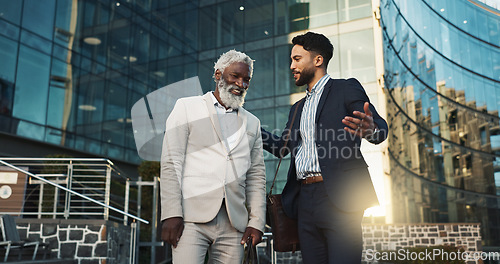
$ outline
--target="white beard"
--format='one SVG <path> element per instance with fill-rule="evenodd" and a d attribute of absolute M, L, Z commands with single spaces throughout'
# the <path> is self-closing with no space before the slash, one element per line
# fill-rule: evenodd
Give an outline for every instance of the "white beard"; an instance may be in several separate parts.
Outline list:
<path fill-rule="evenodd" d="M 236 109 L 241 106 L 243 106 L 247 90 L 237 87 L 239 86 L 233 85 L 229 85 L 222 77 L 218 82 L 217 84 L 220 98 L 224 106 L 228 107 L 232 109 Z M 241 93 L 239 96 L 235 95 L 230 92 L 230 91 L 234 89 L 240 91 Z"/>

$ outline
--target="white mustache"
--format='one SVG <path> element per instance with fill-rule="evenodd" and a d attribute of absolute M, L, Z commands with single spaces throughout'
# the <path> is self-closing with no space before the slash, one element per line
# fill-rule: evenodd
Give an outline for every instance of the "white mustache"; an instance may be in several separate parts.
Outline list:
<path fill-rule="evenodd" d="M 246 90 L 237 86 L 233 85 L 229 88 L 229 91 L 234 90 L 239 91 L 242 95 Z"/>

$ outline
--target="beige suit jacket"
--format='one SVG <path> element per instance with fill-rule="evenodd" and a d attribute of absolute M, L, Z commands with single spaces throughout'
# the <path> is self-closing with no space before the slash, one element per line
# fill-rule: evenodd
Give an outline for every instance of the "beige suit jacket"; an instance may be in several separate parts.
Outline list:
<path fill-rule="evenodd" d="M 202 96 L 198 96 L 179 99 L 167 120 L 162 152 L 161 165 L 161 220 L 173 217 L 183 217 L 185 222 L 204 223 L 209 222 L 216 216 L 225 196 L 225 203 L 231 224 L 242 233 L 248 225 L 263 232 L 265 222 L 265 170 L 260 125 L 260 120 L 240 106 L 238 110 L 238 139 L 233 147 L 229 150 L 222 135 L 218 117 L 209 93 Z"/>

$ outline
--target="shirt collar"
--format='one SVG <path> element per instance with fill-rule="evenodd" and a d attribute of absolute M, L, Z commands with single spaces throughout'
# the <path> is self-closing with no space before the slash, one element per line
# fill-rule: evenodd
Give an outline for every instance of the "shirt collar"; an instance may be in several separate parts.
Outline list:
<path fill-rule="evenodd" d="M 239 110 L 237 109 L 233 109 L 231 108 L 227 109 L 221 104 L 220 104 L 214 94 L 214 92 L 210 92 L 211 97 L 214 105 L 216 108 L 220 108 L 227 112 L 231 112 Z"/>
<path fill-rule="evenodd" d="M 306 89 L 306 92 L 307 96 L 310 96 L 316 93 L 320 93 L 323 89 L 325 85 L 330 78 L 330 76 L 329 74 L 325 74 L 313 87 L 310 93 L 308 89 Z"/>

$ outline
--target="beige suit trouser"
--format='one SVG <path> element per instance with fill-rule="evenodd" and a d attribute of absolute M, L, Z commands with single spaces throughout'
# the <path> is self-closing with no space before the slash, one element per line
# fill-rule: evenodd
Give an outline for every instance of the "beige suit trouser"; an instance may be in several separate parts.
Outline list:
<path fill-rule="evenodd" d="M 244 247 L 240 244 L 243 234 L 234 228 L 230 223 L 224 202 L 220 210 L 215 218 L 211 221 L 207 223 L 193 223 L 185 222 L 184 230 L 176 248 L 172 248 L 173 264 L 203 264 L 205 260 L 205 256 L 208 250 L 209 259 L 208 263 L 235 264 L 242 263 Z"/>

